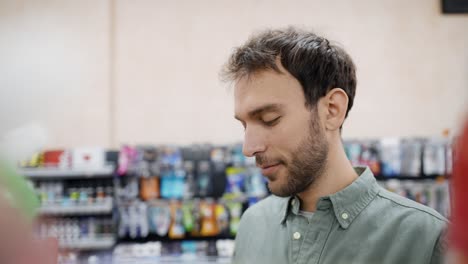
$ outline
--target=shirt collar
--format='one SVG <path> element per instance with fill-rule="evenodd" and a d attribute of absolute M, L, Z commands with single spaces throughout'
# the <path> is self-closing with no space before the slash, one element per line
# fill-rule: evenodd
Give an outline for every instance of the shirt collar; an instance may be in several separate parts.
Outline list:
<path fill-rule="evenodd" d="M 352 222 L 360 213 L 375 197 L 379 191 L 379 186 L 371 170 L 367 167 L 354 167 L 355 170 L 359 176 L 353 183 L 342 190 L 334 194 L 320 198 L 317 203 L 317 210 L 322 210 L 332 207 L 336 218 L 342 228 L 347 229 Z M 298 214 L 300 206 L 300 200 L 295 196 L 285 199 L 282 205 L 280 218 L 281 223 L 285 223 L 289 212 L 296 214 Z"/>

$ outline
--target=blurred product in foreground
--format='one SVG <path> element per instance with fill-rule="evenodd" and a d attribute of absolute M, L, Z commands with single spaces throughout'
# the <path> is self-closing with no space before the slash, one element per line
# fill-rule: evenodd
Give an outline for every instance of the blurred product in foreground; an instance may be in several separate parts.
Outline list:
<path fill-rule="evenodd" d="M 456 263 L 468 263 L 468 225 L 467 227 L 468 219 L 468 194 L 467 190 L 468 186 L 468 123 L 466 121 L 463 132 L 460 137 L 456 146 L 453 174 L 453 223 L 451 231 L 451 245 L 456 255 Z"/>
<path fill-rule="evenodd" d="M 27 264 L 32 263 L 45 264 L 56 263 L 58 250 L 57 242 L 53 239 L 49 239 L 39 240 L 33 237 L 33 227 L 35 219 L 35 213 L 39 203 L 32 187 L 28 185 L 24 178 L 19 176 L 8 164 L 0 160 L 0 252 L 0 263 L 5 264 Z"/>

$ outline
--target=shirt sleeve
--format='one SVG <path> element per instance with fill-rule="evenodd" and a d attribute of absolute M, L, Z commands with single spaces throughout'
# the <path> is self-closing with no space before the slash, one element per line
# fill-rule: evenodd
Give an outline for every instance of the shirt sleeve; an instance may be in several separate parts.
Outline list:
<path fill-rule="evenodd" d="M 431 264 L 439 264 L 446 263 L 445 258 L 447 250 L 447 242 L 446 229 L 444 229 L 439 236 L 439 237 L 435 245 L 431 259 Z"/>
<path fill-rule="evenodd" d="M 236 235 L 235 242 L 235 246 L 233 255 L 231 264 L 238 264 L 242 263 L 241 260 L 241 256 L 239 252 L 241 251 L 240 244 L 241 244 L 240 240 L 241 240 L 240 234 L 242 233 L 238 232 L 241 230 L 239 229 L 237 234 Z"/>
<path fill-rule="evenodd" d="M 231 264 L 240 264 L 249 263 L 245 261 L 246 256 L 245 247 L 248 237 L 244 236 L 248 236 L 249 230 L 249 223 L 247 223 L 249 220 L 249 209 L 244 212 L 244 213 L 241 218 L 237 232 L 235 240 L 235 246 Z"/>

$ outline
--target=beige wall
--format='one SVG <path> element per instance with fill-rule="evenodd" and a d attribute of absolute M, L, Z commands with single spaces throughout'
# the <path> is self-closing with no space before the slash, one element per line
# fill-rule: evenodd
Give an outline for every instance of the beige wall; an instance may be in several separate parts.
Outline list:
<path fill-rule="evenodd" d="M 60 147 L 87 145 L 107 145 L 109 136 L 109 57 L 108 48 L 109 44 L 108 31 L 109 26 L 108 5 L 107 1 L 34 1 L 1 0 L 0 5 L 0 136 L 15 128 L 33 124 L 48 130 L 49 146 Z"/>
<path fill-rule="evenodd" d="M 92 145 L 117 146 L 121 143 L 172 143 L 183 144 L 195 142 L 227 143 L 242 140 L 242 128 L 233 118 L 232 96 L 218 79 L 218 72 L 233 47 L 240 44 L 255 30 L 292 24 L 309 27 L 343 44 L 355 60 L 358 68 L 358 89 L 355 105 L 345 126 L 344 137 L 419 136 L 439 135 L 443 129 L 457 127 L 468 101 L 468 15 L 441 15 L 438 0 L 396 0 L 262 1 L 258 0 L 216 1 L 212 0 L 198 1 L 42 1 L 41 6 L 34 1 L 21 2 L 21 8 L 12 0 L 0 2 L 0 54 L 0 60 L 1 114 L 2 132 L 32 120 L 40 120 L 52 133 L 49 145 Z"/>

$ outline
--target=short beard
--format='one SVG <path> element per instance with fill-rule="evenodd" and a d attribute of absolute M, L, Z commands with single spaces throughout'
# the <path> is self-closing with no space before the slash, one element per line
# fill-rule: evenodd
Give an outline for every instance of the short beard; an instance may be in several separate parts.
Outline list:
<path fill-rule="evenodd" d="M 320 121 L 311 119 L 310 121 L 309 132 L 308 136 L 302 141 L 297 149 L 292 153 L 291 158 L 288 164 L 285 164 L 287 169 L 286 184 L 280 188 L 280 190 L 273 194 L 282 197 L 286 197 L 295 195 L 304 191 L 314 184 L 324 172 L 327 165 L 327 160 L 329 148 L 326 138 L 320 127 Z"/>

